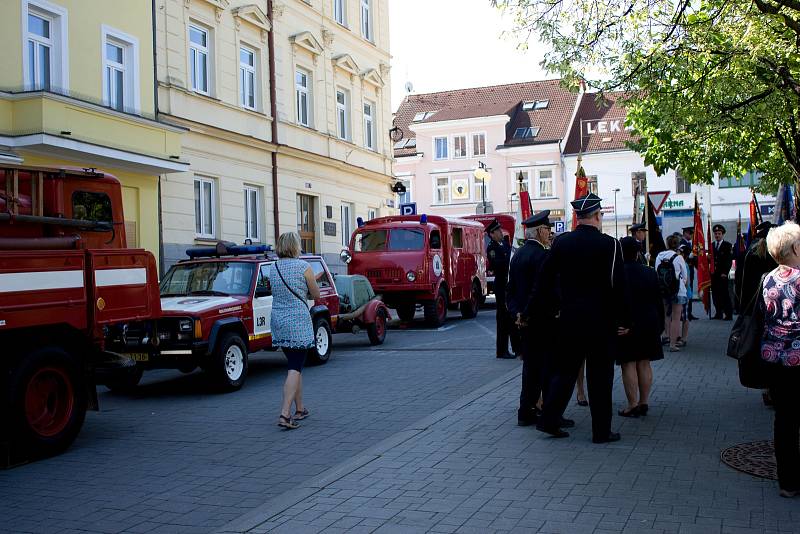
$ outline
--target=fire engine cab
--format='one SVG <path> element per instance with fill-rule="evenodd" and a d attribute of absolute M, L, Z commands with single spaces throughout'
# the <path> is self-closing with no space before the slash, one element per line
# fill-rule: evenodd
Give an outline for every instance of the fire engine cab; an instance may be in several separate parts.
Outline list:
<path fill-rule="evenodd" d="M 0 166 L 0 348 L 0 466 L 58 453 L 70 445 L 82 427 L 87 407 L 97 409 L 96 383 L 131 371 L 132 361 L 108 349 L 108 333 L 122 322 L 151 320 L 160 314 L 157 271 L 154 255 L 144 250 L 127 248 L 120 183 L 112 176 L 89 169 L 81 170 Z"/>
<path fill-rule="evenodd" d="M 348 273 L 364 275 L 390 308 L 395 308 L 402 321 L 413 320 L 417 303 L 423 306 L 426 322 L 433 326 L 441 326 L 446 320 L 448 307 L 452 304 L 459 306 L 463 317 L 472 318 L 478 313 L 479 304 L 486 293 L 486 258 L 483 246 L 483 225 L 478 222 L 432 215 L 392 216 L 377 218 L 361 224 L 351 238 L 349 248 L 342 251 L 342 259 L 348 266 Z"/>

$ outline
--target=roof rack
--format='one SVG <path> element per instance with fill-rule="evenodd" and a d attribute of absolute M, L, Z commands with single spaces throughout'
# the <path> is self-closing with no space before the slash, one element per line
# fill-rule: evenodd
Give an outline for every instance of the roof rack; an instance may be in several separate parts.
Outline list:
<path fill-rule="evenodd" d="M 219 242 L 213 247 L 194 247 L 186 250 L 186 255 L 191 259 L 212 257 L 235 256 L 261 254 L 267 255 L 273 248 L 269 245 L 237 245 L 231 242 Z"/>

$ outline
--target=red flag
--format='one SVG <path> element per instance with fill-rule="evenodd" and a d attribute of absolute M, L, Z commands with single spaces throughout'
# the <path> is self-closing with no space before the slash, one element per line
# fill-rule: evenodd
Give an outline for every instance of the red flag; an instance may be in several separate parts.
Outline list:
<path fill-rule="evenodd" d="M 579 156 L 578 161 L 578 168 L 575 175 L 576 177 L 576 186 L 574 199 L 578 199 L 585 196 L 589 193 L 588 184 L 588 180 L 586 176 L 585 171 L 581 164 L 581 159 Z M 572 224 L 573 231 L 577 225 L 577 220 L 573 211 Z"/>
<path fill-rule="evenodd" d="M 756 197 L 753 191 L 749 207 L 749 213 L 750 225 L 749 229 L 748 242 L 752 242 L 754 236 L 756 232 L 756 227 L 759 223 L 759 209 Z"/>
<path fill-rule="evenodd" d="M 710 265 L 713 266 L 713 262 L 706 253 L 705 242 L 702 221 L 700 214 L 700 210 L 695 196 L 693 253 L 697 260 L 697 283 L 698 291 L 701 296 L 706 311 L 710 313 L 710 293 L 708 290 L 711 284 L 711 270 Z"/>

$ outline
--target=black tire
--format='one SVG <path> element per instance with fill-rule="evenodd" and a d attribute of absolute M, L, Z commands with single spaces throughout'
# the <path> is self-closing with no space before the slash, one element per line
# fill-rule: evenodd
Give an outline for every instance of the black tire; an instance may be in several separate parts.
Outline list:
<path fill-rule="evenodd" d="M 416 303 L 405 303 L 397 306 L 396 311 L 401 321 L 405 322 L 409 322 L 413 321 L 416 311 Z"/>
<path fill-rule="evenodd" d="M 135 390 L 143 375 L 143 368 L 136 365 L 136 368 L 127 374 L 107 380 L 105 386 L 114 393 L 124 394 L 125 393 L 129 393 Z"/>
<path fill-rule="evenodd" d="M 332 337 L 330 323 L 325 317 L 320 316 L 313 318 L 314 345 L 308 352 L 308 363 L 311 365 L 321 365 L 327 363 L 330 358 L 332 350 Z"/>
<path fill-rule="evenodd" d="M 440 287 L 435 299 L 424 304 L 424 314 L 426 322 L 429 326 L 436 327 L 442 326 L 445 322 L 447 317 L 448 303 L 447 293 L 444 287 Z"/>
<path fill-rule="evenodd" d="M 223 334 L 212 355 L 210 365 L 206 368 L 212 379 L 223 391 L 234 391 L 239 389 L 243 386 L 247 376 L 248 366 L 248 354 L 246 345 L 240 336 L 233 331 Z"/>
<path fill-rule="evenodd" d="M 375 322 L 368 325 L 367 332 L 371 345 L 381 345 L 385 341 L 388 320 L 386 312 L 382 307 L 376 312 Z"/>
<path fill-rule="evenodd" d="M 473 318 L 477 316 L 480 304 L 480 298 L 482 294 L 481 287 L 477 282 L 473 282 L 470 297 L 469 299 L 460 303 L 460 309 L 462 318 L 467 319 Z"/>
<path fill-rule="evenodd" d="M 52 346 L 38 349 L 22 357 L 17 367 L 11 371 L 4 401 L 8 408 L 7 421 L 1 422 L 8 430 L 10 439 L 32 458 L 51 456 L 61 452 L 71 445 L 79 433 L 85 418 L 88 399 L 86 383 L 80 362 L 60 347 Z"/>

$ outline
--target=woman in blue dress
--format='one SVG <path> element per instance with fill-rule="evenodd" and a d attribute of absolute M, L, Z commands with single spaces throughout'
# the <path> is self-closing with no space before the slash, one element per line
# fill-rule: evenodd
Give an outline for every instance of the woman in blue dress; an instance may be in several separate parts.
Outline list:
<path fill-rule="evenodd" d="M 309 413 L 303 403 L 301 374 L 308 350 L 314 343 L 312 319 L 309 310 L 308 298 L 315 300 L 320 299 L 320 291 L 310 265 L 299 257 L 301 250 L 301 242 L 297 232 L 287 232 L 280 236 L 276 245 L 278 260 L 271 266 L 269 277 L 273 297 L 271 319 L 272 346 L 281 347 L 288 361 L 288 373 L 283 389 L 283 396 L 278 425 L 286 429 L 294 429 L 299 427 L 297 421 L 308 417 Z M 295 404 L 295 413 L 291 413 L 292 402 Z"/>

